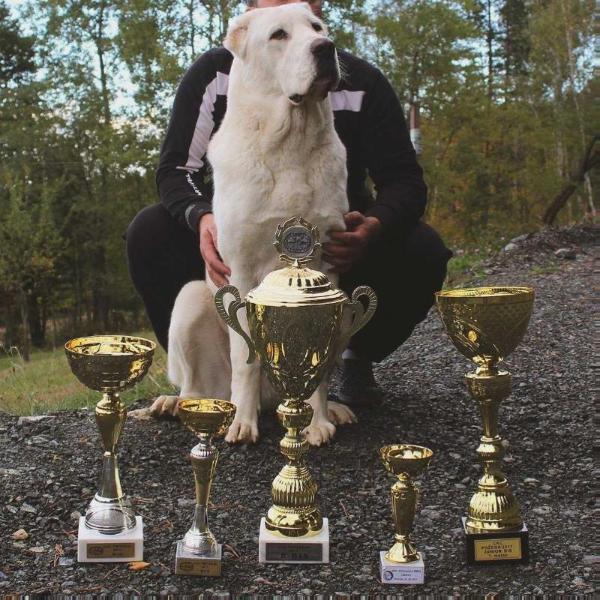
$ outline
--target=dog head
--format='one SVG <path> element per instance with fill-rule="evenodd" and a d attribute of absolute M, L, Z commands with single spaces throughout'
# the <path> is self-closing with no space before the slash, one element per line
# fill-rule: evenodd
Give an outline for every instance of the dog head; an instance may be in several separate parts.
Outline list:
<path fill-rule="evenodd" d="M 232 21 L 223 45 L 238 59 L 244 63 L 244 76 L 251 80 L 255 87 L 273 95 L 285 95 L 293 105 L 298 105 L 305 101 L 324 99 L 330 91 L 336 88 L 341 78 L 335 45 L 328 37 L 324 23 L 316 17 L 306 3 L 293 3 L 288 5 L 250 10 Z"/>

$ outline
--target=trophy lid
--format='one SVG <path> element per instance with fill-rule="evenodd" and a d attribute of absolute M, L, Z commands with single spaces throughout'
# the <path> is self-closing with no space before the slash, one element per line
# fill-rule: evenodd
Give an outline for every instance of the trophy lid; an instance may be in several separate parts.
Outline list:
<path fill-rule="evenodd" d="M 336 288 L 324 273 L 310 268 L 306 265 L 315 259 L 320 248 L 319 233 L 317 228 L 300 217 L 294 217 L 279 225 L 275 238 L 274 245 L 279 253 L 280 259 L 286 266 L 271 272 L 263 280 L 259 286 L 250 291 L 246 297 L 247 302 L 269 306 L 302 306 L 343 303 L 348 298 L 344 292 Z"/>

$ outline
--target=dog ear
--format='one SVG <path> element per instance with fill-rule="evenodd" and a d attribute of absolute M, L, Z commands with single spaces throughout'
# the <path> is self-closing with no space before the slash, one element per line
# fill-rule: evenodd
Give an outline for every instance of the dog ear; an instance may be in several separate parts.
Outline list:
<path fill-rule="evenodd" d="M 249 21 L 249 13 L 244 13 L 233 19 L 230 24 L 223 44 L 225 48 L 231 52 L 236 57 L 242 59 L 246 56 L 247 37 Z"/>

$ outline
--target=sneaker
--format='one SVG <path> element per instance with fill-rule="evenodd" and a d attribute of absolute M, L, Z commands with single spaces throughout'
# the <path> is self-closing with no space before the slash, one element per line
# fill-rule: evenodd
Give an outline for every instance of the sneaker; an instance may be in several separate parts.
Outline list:
<path fill-rule="evenodd" d="M 343 365 L 336 374 L 338 385 L 336 396 L 338 401 L 349 406 L 353 406 L 357 407 L 362 406 L 368 407 L 377 406 L 383 401 L 383 393 L 376 383 L 373 373 L 371 361 L 363 359 L 349 358 L 343 360 Z"/>

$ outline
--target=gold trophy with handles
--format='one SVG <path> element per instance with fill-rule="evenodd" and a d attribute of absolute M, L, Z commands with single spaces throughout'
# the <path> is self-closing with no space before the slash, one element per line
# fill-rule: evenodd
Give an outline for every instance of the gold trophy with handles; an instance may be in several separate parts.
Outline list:
<path fill-rule="evenodd" d="M 477 369 L 465 376 L 469 392 L 478 405 L 483 423 L 483 433 L 477 453 L 485 471 L 478 482 L 478 489 L 471 499 L 467 515 L 463 520 L 468 562 L 474 564 L 496 564 L 506 562 L 527 562 L 529 552 L 527 528 L 522 519 L 519 505 L 501 469 L 501 463 L 504 451 L 498 429 L 498 414 L 501 402 L 511 393 L 511 374 L 498 365 L 517 347 L 525 333 L 533 310 L 534 290 L 527 287 L 496 286 L 442 291 L 437 293 L 437 306 L 446 330 L 457 349 L 477 365 Z"/>
<path fill-rule="evenodd" d="M 217 291 L 215 301 L 219 315 L 235 331 L 244 338 L 250 349 L 249 362 L 258 357 L 270 382 L 283 399 L 277 410 L 279 421 L 286 430 L 280 449 L 287 462 L 273 482 L 271 490 L 273 504 L 261 522 L 259 541 L 259 561 L 264 562 L 320 563 L 329 561 L 329 537 L 328 520 L 323 518 L 317 503 L 317 487 L 304 458 L 310 447 L 302 432 L 311 422 L 313 410 L 306 401 L 315 391 L 353 335 L 368 323 L 376 308 L 377 300 L 373 289 L 363 286 L 355 289 L 350 301 L 343 291 L 336 289 L 325 274 L 308 266 L 317 256 L 320 246 L 318 229 L 300 217 L 294 217 L 278 226 L 274 244 L 285 266 L 268 274 L 257 288 L 250 290 L 243 302 L 236 287 L 226 286 Z M 237 316 L 238 309 L 246 310 L 249 334 L 243 330 Z M 348 315 L 350 324 L 344 329 L 343 321 Z M 230 294 L 234 299 L 226 306 L 225 300 Z"/>

